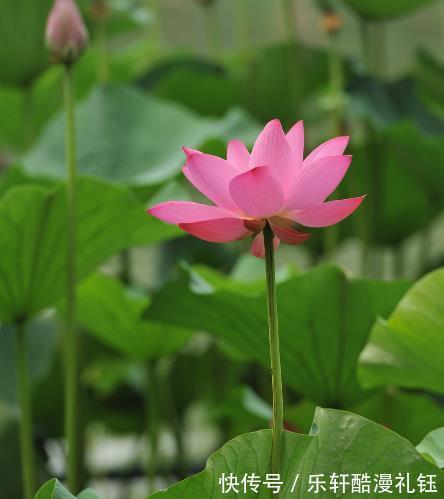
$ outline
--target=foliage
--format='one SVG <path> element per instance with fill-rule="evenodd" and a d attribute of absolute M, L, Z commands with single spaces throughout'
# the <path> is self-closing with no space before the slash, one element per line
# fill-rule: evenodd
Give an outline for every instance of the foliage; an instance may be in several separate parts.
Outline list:
<path fill-rule="evenodd" d="M 149 95 L 129 86 L 113 86 L 95 89 L 77 108 L 78 150 L 79 171 L 85 174 L 91 174 L 110 180 L 132 185 L 157 184 L 177 174 L 184 159 L 182 147 L 197 148 L 209 139 L 218 138 L 227 140 L 235 136 L 246 141 L 251 142 L 257 129 L 255 124 L 242 110 L 231 110 L 223 119 L 213 119 L 200 117 L 179 106 Z M 59 115 L 52 121 L 28 156 L 24 160 L 26 170 L 35 175 L 59 178 L 64 176 L 63 115 Z"/>
<path fill-rule="evenodd" d="M 142 314 L 148 305 L 148 299 L 144 296 L 133 291 L 125 289 L 118 280 L 99 274 L 94 274 L 83 282 L 78 289 L 78 320 L 87 330 L 106 343 L 132 358 L 147 360 L 171 354 L 179 350 L 188 341 L 190 336 L 189 332 L 178 328 L 159 325 L 142 319 Z"/>
<path fill-rule="evenodd" d="M 308 484 L 308 475 L 336 473 L 351 474 L 357 471 L 370 474 L 389 473 L 394 476 L 399 473 L 409 473 L 416 478 L 420 473 L 438 475 L 438 490 L 444 482 L 444 475 L 435 467 L 420 456 L 411 444 L 391 431 L 354 414 L 333 410 L 317 409 L 310 435 L 302 435 L 288 432 L 284 432 L 284 443 L 281 479 L 284 483 L 281 494 L 283 498 L 292 497 L 303 498 L 307 496 Z M 268 471 L 271 442 L 270 430 L 263 430 L 259 432 L 243 435 L 227 443 L 209 459 L 205 470 L 199 474 L 170 487 L 166 491 L 156 493 L 150 496 L 154 498 L 191 498 L 196 499 L 224 497 L 219 480 L 223 473 L 227 476 L 231 473 L 238 477 L 253 473 L 264 478 Z M 256 497 L 269 497 L 271 491 L 263 485 Z M 323 493 L 324 497 L 337 497 L 337 493 L 330 491 Z M 291 491 L 295 478 L 299 474 L 300 476 L 295 489 Z M 377 497 L 378 493 L 373 493 L 368 497 Z M 398 495 L 402 497 L 408 497 L 407 493 Z M 344 497 L 352 496 L 349 492 Z"/>
<path fill-rule="evenodd" d="M 324 265 L 290 279 L 280 284 L 277 291 L 279 308 L 282 357 L 284 379 L 293 389 L 319 403 L 341 407 L 363 396 L 356 375 L 357 358 L 367 339 L 371 325 L 378 315 L 387 316 L 391 311 L 408 286 L 405 282 L 387 282 L 348 277 L 342 270 L 334 266 Z M 147 315 L 151 320 L 211 333 L 225 345 L 246 360 L 259 362 L 267 369 L 269 362 L 265 292 L 260 288 L 254 293 L 231 281 L 209 271 L 197 268 L 190 271 L 190 282 L 183 278 L 179 281 L 168 285 L 155 296 Z M 202 311 L 198 314 L 191 313 L 197 306 Z M 170 314 L 171 306 L 175 309 L 176 314 Z"/>
<path fill-rule="evenodd" d="M 444 273 L 442 269 L 430 273 L 415 284 L 407 293 L 387 320 L 379 319 L 375 324 L 372 330 L 369 342 L 362 353 L 360 361 L 360 370 L 362 382 L 367 386 L 378 386 L 390 383 L 411 388 L 423 388 L 439 394 L 443 393 L 442 379 L 443 361 L 444 316 L 441 299 L 444 291 Z"/>
<path fill-rule="evenodd" d="M 66 243 L 65 220 L 66 193 L 64 185 L 48 190 L 39 186 L 28 185 L 15 187 L 0 199 L 0 245 L 2 249 L 2 257 L 0 265 L 0 319 L 8 323 L 30 318 L 44 308 L 52 305 L 62 298 L 65 285 L 65 247 Z M 170 237 L 177 232 L 170 227 L 163 226 L 153 219 L 146 219 L 142 208 L 127 188 L 84 177 L 78 184 L 78 223 L 77 274 L 82 278 L 104 260 L 118 251 L 133 245 L 154 243 Z"/>
<path fill-rule="evenodd" d="M 72 69 L 76 114 L 79 175 L 77 186 L 77 326 L 82 354 L 78 372 L 82 396 L 82 437 L 88 450 L 86 471 L 98 494 L 87 488 L 76 499 L 98 499 L 102 496 L 133 498 L 130 489 L 148 467 L 150 489 L 179 482 L 151 497 L 220 497 L 220 473 L 269 473 L 270 427 L 272 414 L 266 304 L 263 261 L 244 258 L 248 240 L 218 246 L 191 238 L 145 213 L 147 206 L 170 199 L 201 200 L 182 180 L 183 145 L 224 157 L 228 140 L 239 137 L 250 149 L 259 129 L 270 119 L 279 118 L 286 129 L 303 118 L 308 151 L 333 136 L 350 135 L 351 169 L 333 198 L 368 194 L 358 214 L 336 229 L 313 229 L 309 243 L 277 251 L 278 306 L 285 394 L 285 428 L 284 440 L 283 477 L 288 484 L 281 497 L 304 497 L 309 473 L 435 473 L 442 488 L 444 410 L 443 406 L 444 350 L 444 229 L 442 187 L 444 183 L 444 66 L 438 50 L 441 42 L 433 23 L 440 19 L 440 4 L 431 0 L 321 0 L 315 3 L 290 1 L 246 0 L 167 2 L 78 1 L 90 34 L 90 47 Z M 33 440 L 39 484 L 54 472 L 62 478 L 64 347 L 63 340 L 66 286 L 66 218 L 65 113 L 63 109 L 63 68 L 49 63 L 43 33 L 51 0 L 1 0 L 0 9 L 0 315 L 0 499 L 23 497 L 20 485 L 19 409 L 15 365 L 17 325 L 24 320 L 33 414 Z M 75 499 L 55 478 L 42 486 L 35 499 Z M 128 454 L 111 450 L 103 460 L 102 449 L 137 442 Z M 296 472 L 303 473 L 299 488 L 292 495 L 288 489 Z M 258 497 L 269 497 L 271 491 L 262 489 Z"/>

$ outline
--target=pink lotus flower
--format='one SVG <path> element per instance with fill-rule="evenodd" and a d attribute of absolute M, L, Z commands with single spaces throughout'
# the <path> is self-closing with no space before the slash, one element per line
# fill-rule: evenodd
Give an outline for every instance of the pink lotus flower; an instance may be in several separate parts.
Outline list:
<path fill-rule="evenodd" d="M 74 0 L 55 0 L 54 5 L 50 13 L 47 21 L 45 37 L 47 46 L 56 62 L 70 64 L 76 61 L 85 48 L 88 40 L 88 34 L 79 10 Z"/>
<path fill-rule="evenodd" d="M 228 143 L 227 160 L 184 148 L 187 159 L 183 171 L 188 180 L 202 193 L 215 204 L 211 206 L 188 201 L 170 201 L 158 204 L 147 210 L 150 214 L 168 223 L 176 224 L 182 229 L 196 237 L 211 242 L 227 242 L 255 236 L 250 250 L 256 257 L 264 257 L 264 243 L 262 231 L 267 220 L 273 230 L 275 249 L 282 242 L 289 244 L 299 244 L 308 239 L 310 235 L 293 228 L 297 224 L 309 227 L 325 227 L 338 223 L 355 211 L 365 196 L 341 200 L 325 201 L 341 182 L 351 162 L 351 155 L 342 155 L 348 143 L 349 137 L 337 137 L 322 144 L 303 160 L 304 140 L 303 121 L 297 122 L 285 136 L 279 119 L 268 123 L 257 139 L 250 154 L 242 142 L 235 140 Z"/>

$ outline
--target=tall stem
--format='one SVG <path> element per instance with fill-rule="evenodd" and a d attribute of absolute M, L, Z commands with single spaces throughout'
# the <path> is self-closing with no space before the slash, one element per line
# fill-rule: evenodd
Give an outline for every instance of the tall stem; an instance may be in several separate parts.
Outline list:
<path fill-rule="evenodd" d="M 263 231 L 265 250 L 266 280 L 267 288 L 267 299 L 269 330 L 269 337 L 272 379 L 273 405 L 272 438 L 272 446 L 271 469 L 271 473 L 280 473 L 280 462 L 281 446 L 283 423 L 283 393 L 279 344 L 278 321 L 275 278 L 275 271 L 274 248 L 273 240 L 274 236 L 268 221 Z"/>
<path fill-rule="evenodd" d="M 72 493 L 77 493 L 79 486 L 79 459 L 78 402 L 78 341 L 76 327 L 76 300 L 75 293 L 76 271 L 76 143 L 73 94 L 70 68 L 67 64 L 64 68 L 64 96 L 66 115 L 66 138 L 67 190 L 67 263 L 66 314 L 65 359 L 65 432 L 67 442 L 67 468 L 68 486 Z"/>
<path fill-rule="evenodd" d="M 25 328 L 23 322 L 19 322 L 17 326 L 15 337 L 16 342 L 15 349 L 16 356 L 17 388 L 18 399 L 20 404 L 21 413 L 20 422 L 20 437 L 21 453 L 22 473 L 23 495 L 24 499 L 32 499 L 35 491 L 35 461 L 33 441 L 32 420 L 31 395 L 26 346 Z"/>

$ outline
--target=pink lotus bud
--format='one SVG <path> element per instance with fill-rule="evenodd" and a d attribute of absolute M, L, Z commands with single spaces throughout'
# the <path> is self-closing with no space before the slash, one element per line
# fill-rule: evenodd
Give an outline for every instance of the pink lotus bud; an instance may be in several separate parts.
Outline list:
<path fill-rule="evenodd" d="M 85 48 L 88 40 L 88 34 L 79 10 L 74 0 L 55 0 L 54 4 L 47 21 L 45 39 L 55 63 L 71 64 L 77 60 Z"/>

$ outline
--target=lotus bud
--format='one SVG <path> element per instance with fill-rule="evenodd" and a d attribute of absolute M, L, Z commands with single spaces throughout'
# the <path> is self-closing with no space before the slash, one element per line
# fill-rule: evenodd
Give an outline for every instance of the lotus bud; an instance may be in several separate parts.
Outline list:
<path fill-rule="evenodd" d="M 47 21 L 45 37 L 47 46 L 55 63 L 72 64 L 80 57 L 86 46 L 88 41 L 88 33 L 78 8 L 74 0 L 55 0 L 54 4 Z"/>

